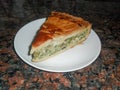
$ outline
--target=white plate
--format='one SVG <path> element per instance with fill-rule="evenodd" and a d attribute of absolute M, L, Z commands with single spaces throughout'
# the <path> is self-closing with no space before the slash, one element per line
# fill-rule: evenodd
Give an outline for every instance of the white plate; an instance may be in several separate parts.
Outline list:
<path fill-rule="evenodd" d="M 23 61 L 32 66 L 39 69 L 52 72 L 68 72 L 77 70 L 85 67 L 92 63 L 98 56 L 100 52 L 101 48 L 101 43 L 99 38 L 96 33 L 92 30 L 88 38 L 82 44 L 78 45 L 71 49 L 67 50 L 67 51 L 49 59 L 42 62 L 36 62 L 38 63 L 32 62 L 31 61 L 31 57 L 32 56 L 28 55 L 30 45 L 36 33 L 40 27 L 41 25 L 45 20 L 45 18 L 41 19 L 39 19 L 31 22 L 22 27 L 17 33 L 14 40 L 14 47 L 16 51 L 16 52 Z"/>

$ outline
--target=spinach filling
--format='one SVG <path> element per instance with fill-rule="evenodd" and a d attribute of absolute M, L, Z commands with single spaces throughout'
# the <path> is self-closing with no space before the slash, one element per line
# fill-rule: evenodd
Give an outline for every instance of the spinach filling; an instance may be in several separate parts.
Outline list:
<path fill-rule="evenodd" d="M 54 46 L 52 44 L 40 49 L 41 50 L 36 51 L 33 53 L 33 57 L 34 59 L 39 58 L 37 59 L 42 58 L 45 56 L 48 57 L 46 56 L 51 56 L 51 55 L 56 53 L 62 50 L 67 49 L 68 46 L 71 46 L 75 44 L 78 44 L 81 39 L 85 37 L 87 32 L 88 32 L 87 28 L 83 33 L 79 34 L 75 35 L 77 36 L 73 36 L 71 37 L 66 39 L 65 42 L 62 43 L 58 45 Z"/>

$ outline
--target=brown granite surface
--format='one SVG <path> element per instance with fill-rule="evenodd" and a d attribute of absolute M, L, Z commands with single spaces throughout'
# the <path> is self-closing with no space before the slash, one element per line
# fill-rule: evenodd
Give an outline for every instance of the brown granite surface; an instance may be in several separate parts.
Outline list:
<path fill-rule="evenodd" d="M 0 0 L 0 90 L 120 90 L 120 4 L 119 0 L 113 0 L 115 1 L 109 0 L 101 0 L 103 1 L 97 0 Z M 48 72 L 36 69 L 28 65 L 21 60 L 15 53 L 13 44 L 14 38 L 17 32 L 22 26 L 31 21 L 37 19 L 42 18 L 48 16 L 49 12 L 56 10 L 54 11 L 60 11 L 69 13 L 74 15 L 83 17 L 83 18 L 92 22 L 94 31 L 98 34 L 101 40 L 102 44 L 102 49 L 100 54 L 98 58 L 90 65 L 82 69 L 76 71 L 70 72 L 60 73 L 56 73 Z"/>

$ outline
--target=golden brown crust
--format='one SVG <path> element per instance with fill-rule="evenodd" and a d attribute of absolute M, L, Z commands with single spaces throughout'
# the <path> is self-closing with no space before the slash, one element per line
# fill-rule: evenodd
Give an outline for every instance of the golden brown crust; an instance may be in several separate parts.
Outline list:
<path fill-rule="evenodd" d="M 32 44 L 32 48 L 33 47 L 35 48 L 39 46 L 48 40 L 52 39 L 58 36 L 62 36 L 60 35 L 64 36 L 73 32 L 77 30 L 83 29 L 89 27 L 87 26 L 92 26 L 89 24 L 90 23 L 86 21 L 81 18 L 77 17 L 75 17 L 71 15 L 65 13 L 57 12 L 52 12 L 50 16 L 49 16 L 45 22 L 41 27 L 39 30 L 37 35 L 34 40 Z"/>

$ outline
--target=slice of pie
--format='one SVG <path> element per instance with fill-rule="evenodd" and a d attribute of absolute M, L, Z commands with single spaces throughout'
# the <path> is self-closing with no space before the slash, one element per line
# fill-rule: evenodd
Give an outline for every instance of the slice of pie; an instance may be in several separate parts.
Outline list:
<path fill-rule="evenodd" d="M 52 12 L 51 14 L 43 24 L 40 28 L 38 32 L 32 43 L 30 53 L 32 56 L 32 61 L 36 62 L 45 60 L 52 56 L 53 56 L 60 53 L 73 47 L 83 42 L 88 36 L 91 30 L 91 24 L 87 21 L 83 20 L 82 18 L 73 16 L 65 13 L 59 12 Z"/>

